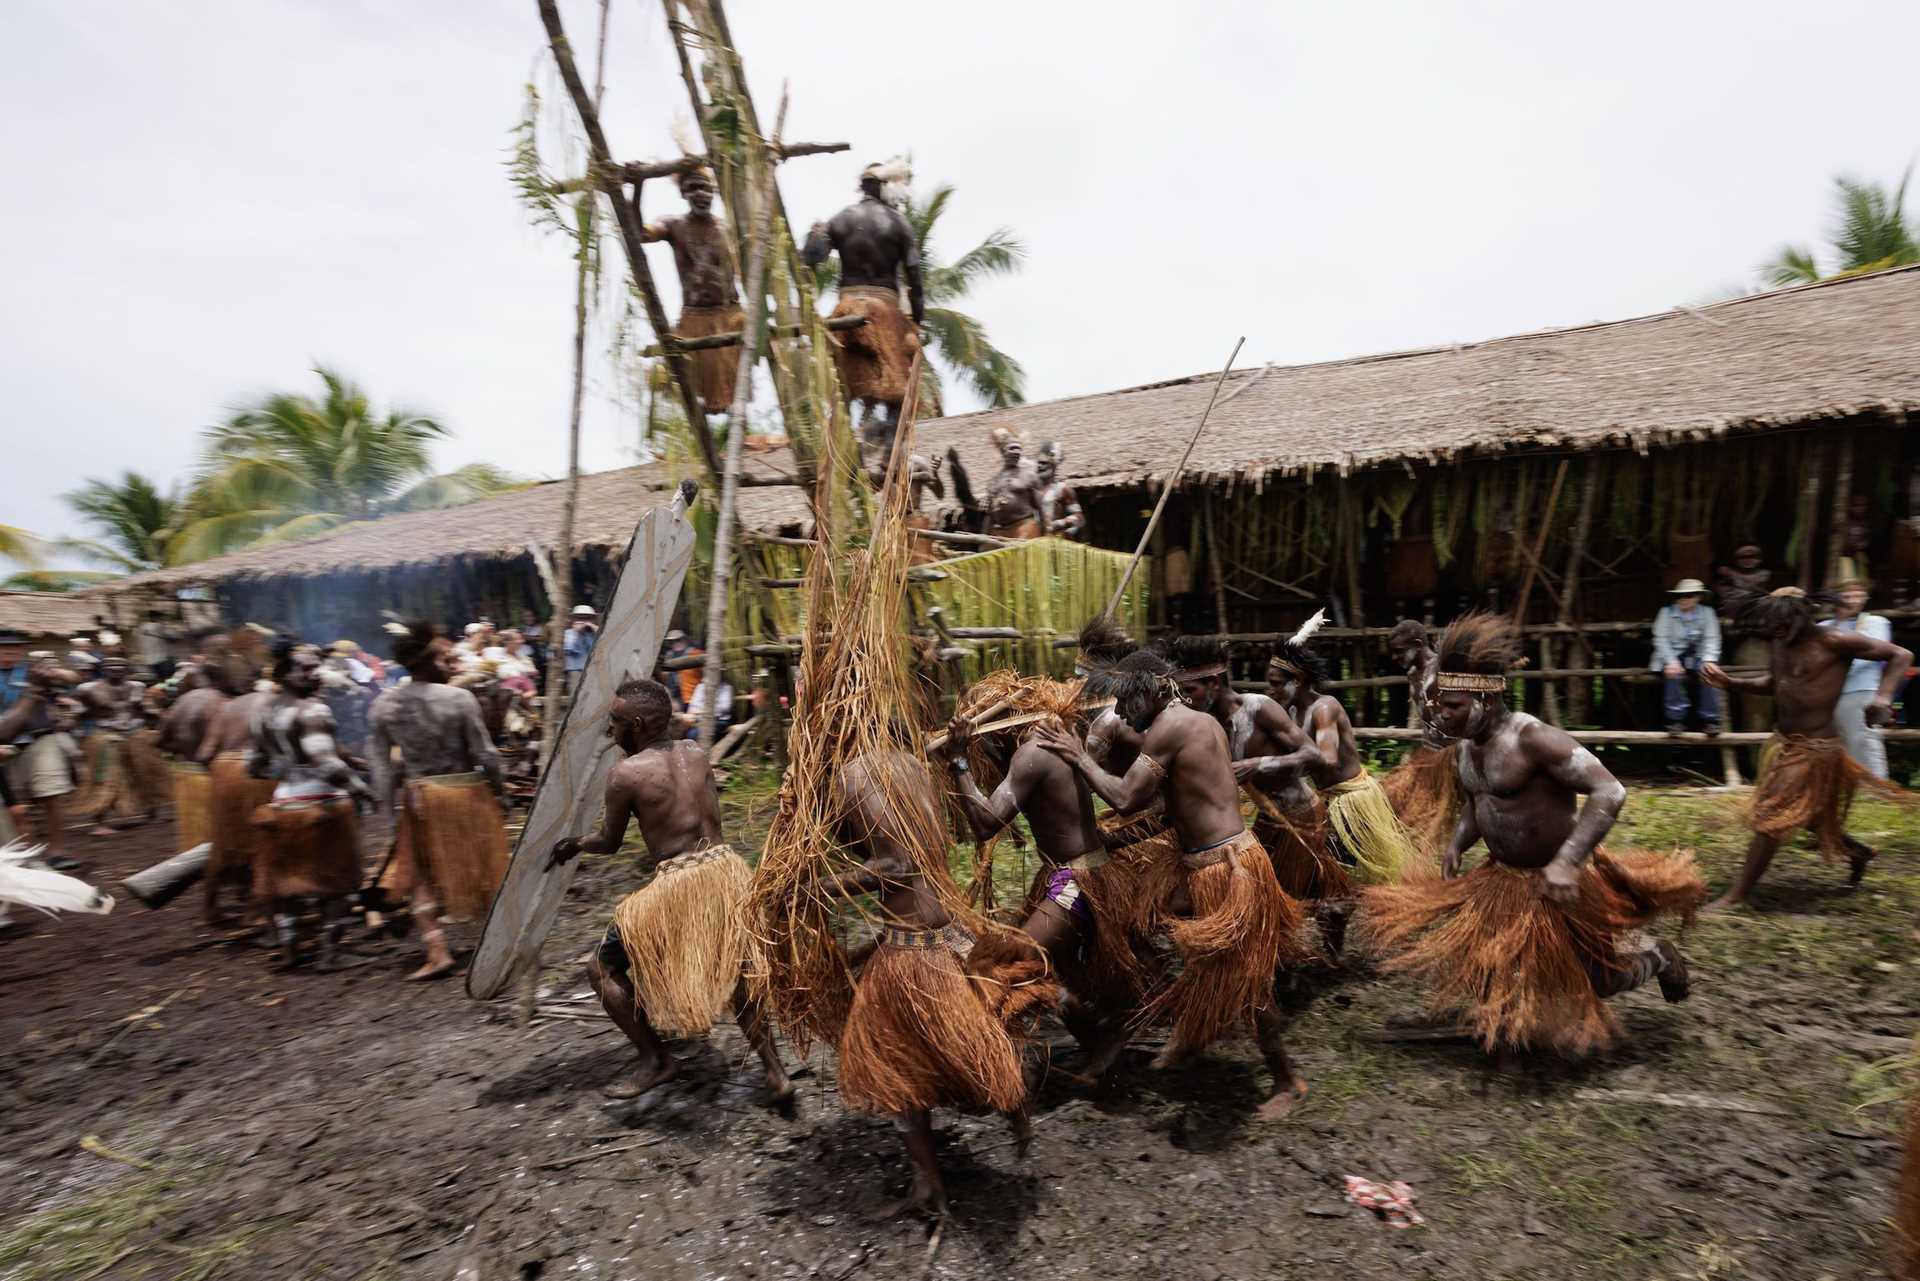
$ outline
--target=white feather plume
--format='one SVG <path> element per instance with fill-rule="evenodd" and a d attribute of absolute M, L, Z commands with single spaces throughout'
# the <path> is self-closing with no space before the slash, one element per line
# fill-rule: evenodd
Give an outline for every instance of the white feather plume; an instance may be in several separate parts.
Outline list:
<path fill-rule="evenodd" d="M 112 898 L 84 881 L 52 870 L 38 860 L 44 846 L 29 846 L 18 840 L 0 848 L 0 906 L 16 904 L 37 909 L 53 916 L 62 910 L 104 914 L 110 912 L 115 904 Z"/>
<path fill-rule="evenodd" d="M 898 208 L 908 195 L 912 180 L 911 156 L 900 155 L 870 167 L 868 172 L 883 183 L 882 198 L 891 206 Z"/>
<path fill-rule="evenodd" d="M 1326 612 L 1323 607 L 1307 620 L 1293 635 L 1290 639 L 1291 643 L 1298 645 L 1306 643 L 1326 623 Z"/>

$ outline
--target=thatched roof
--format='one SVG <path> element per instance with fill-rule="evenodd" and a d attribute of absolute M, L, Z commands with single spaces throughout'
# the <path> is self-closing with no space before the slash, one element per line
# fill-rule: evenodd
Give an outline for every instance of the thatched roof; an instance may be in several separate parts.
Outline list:
<path fill-rule="evenodd" d="M 1905 268 L 1616 322 L 1310 365 L 1242 370 L 1230 377 L 1188 467 L 1190 481 L 1259 484 L 1277 476 L 1535 447 L 1637 447 L 1875 412 L 1897 417 L 1920 410 L 1920 268 Z M 998 425 L 1025 434 L 1033 446 L 1058 439 L 1068 451 L 1062 473 L 1086 491 L 1139 485 L 1167 474 L 1213 390 L 1214 373 L 1127 389 L 939 419 L 921 425 L 917 449 L 937 456 L 954 447 L 980 488 L 999 465 L 988 435 Z M 296 543 L 260 548 L 119 581 L 110 590 L 250 578 L 317 575 L 434 564 L 465 556 L 508 557 L 552 540 L 558 528 L 563 486 L 555 482 L 449 510 L 399 515 Z M 580 547 L 623 547 L 642 511 L 668 498 L 675 477 L 657 464 L 583 477 L 575 532 Z M 744 527 L 763 533 L 807 518 L 806 496 L 792 486 L 766 484 L 795 474 L 793 457 L 783 449 L 748 456 L 746 472 L 765 486 L 742 488 L 740 504 Z"/>
<path fill-rule="evenodd" d="M 17 630 L 35 637 L 65 637 L 95 629 L 95 615 L 111 620 L 113 612 L 108 604 L 92 593 L 47 593 L 16 591 L 0 591 L 0 628 Z"/>
<path fill-rule="evenodd" d="M 113 582 L 108 589 L 173 588 L 194 583 L 358 573 L 435 565 L 466 557 L 503 558 L 517 556 L 536 546 L 550 546 L 558 534 L 565 486 L 557 480 L 450 509 L 396 514 L 299 541 L 256 547 L 191 564 L 143 573 Z M 670 467 L 654 464 L 582 476 L 575 518 L 575 540 L 577 548 L 625 548 L 641 515 L 670 500 L 675 481 Z M 745 528 L 764 531 L 808 518 L 804 492 L 790 485 L 741 488 L 738 508 Z M 778 480 L 755 456 L 744 469 L 752 476 Z"/>

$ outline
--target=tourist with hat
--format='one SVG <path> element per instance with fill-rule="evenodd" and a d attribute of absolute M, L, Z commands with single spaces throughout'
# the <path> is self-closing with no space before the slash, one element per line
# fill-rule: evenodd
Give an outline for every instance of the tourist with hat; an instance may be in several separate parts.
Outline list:
<path fill-rule="evenodd" d="M 1667 733 L 1685 733 L 1689 716 L 1697 713 L 1703 732 L 1717 736 L 1721 725 L 1721 703 L 1719 691 L 1699 681 L 1700 666 L 1720 661 L 1723 634 L 1715 610 L 1704 602 L 1709 589 L 1697 578 L 1685 578 L 1668 591 L 1672 602 L 1660 609 L 1653 624 L 1653 646 L 1649 669 L 1665 677 L 1664 704 Z"/>
<path fill-rule="evenodd" d="M 597 613 L 590 605 L 582 604 L 572 608 L 570 624 L 563 641 L 566 690 L 569 696 L 574 693 L 597 639 Z"/>
<path fill-rule="evenodd" d="M 1847 755 L 1877 778 L 1888 778 L 1887 756 L 1882 730 L 1867 723 L 1866 710 L 1876 697 L 1885 664 L 1856 658 L 1852 663 L 1833 713 L 1833 724 Z M 1838 631 L 1855 631 L 1883 642 L 1892 642 L 1891 623 L 1882 616 L 1864 612 L 1871 586 L 1850 558 L 1841 558 L 1839 576 L 1834 585 L 1833 618 L 1818 625 Z"/>

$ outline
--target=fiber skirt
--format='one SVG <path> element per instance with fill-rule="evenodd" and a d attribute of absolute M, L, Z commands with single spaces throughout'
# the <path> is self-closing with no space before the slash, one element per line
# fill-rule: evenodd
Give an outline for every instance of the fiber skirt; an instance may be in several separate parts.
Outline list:
<path fill-rule="evenodd" d="M 1338 851 L 1351 861 L 1354 879 L 1371 884 L 1381 884 L 1434 873 L 1434 857 L 1418 849 L 1407 829 L 1403 827 L 1378 780 L 1364 770 L 1354 777 L 1321 790 L 1327 804 L 1328 825 Z"/>
<path fill-rule="evenodd" d="M 264 830 L 252 826 L 254 812 L 271 801 L 275 786 L 273 779 L 253 778 L 247 771 L 245 752 L 229 752 L 218 755 L 209 766 L 209 840 L 212 846 L 206 874 L 210 878 L 242 871 L 248 875 L 265 840 Z"/>
<path fill-rule="evenodd" d="M 1705 896 L 1705 886 L 1690 855 L 1600 850 L 1582 870 L 1576 902 L 1562 907 L 1543 896 L 1544 872 L 1489 862 L 1456 879 L 1427 878 L 1363 890 L 1358 927 L 1387 972 L 1408 973 L 1428 986 L 1431 1010 L 1442 1016 L 1463 1015 L 1484 1048 L 1548 1048 L 1576 1056 L 1610 1045 L 1618 1035 L 1618 1023 L 1596 988 L 1595 978 L 1619 970 L 1619 936 L 1667 914 L 1690 920 Z"/>
<path fill-rule="evenodd" d="M 840 1095 L 847 1107 L 866 1112 L 896 1114 L 946 1106 L 1014 1113 L 1026 1105 L 1026 1087 L 1022 1068 L 1027 1023 L 1058 999 L 1059 986 L 1048 979 L 1045 955 L 1018 931 L 999 930 L 977 941 L 952 926 L 937 932 L 885 931 L 857 974 L 851 1009 L 838 1043 Z M 915 946 L 889 941 L 911 937 Z"/>
<path fill-rule="evenodd" d="M 1104 1004 L 1132 1006 L 1143 1000 L 1150 986 L 1151 958 L 1144 945 L 1151 906 L 1142 901 L 1145 890 L 1140 868 L 1133 860 L 1109 855 L 1108 861 L 1087 870 L 1041 866 L 1030 885 L 1026 906 L 1028 916 L 1049 899 L 1073 916 L 1082 931 L 1082 954 L 1090 996 Z M 1051 883 L 1062 876 L 1071 878 L 1065 891 Z M 1059 900 L 1069 894 L 1074 901 L 1071 907 Z"/>
<path fill-rule="evenodd" d="M 427 777 L 407 782 L 398 827 L 393 865 L 381 884 L 398 898 L 411 895 L 419 884 L 430 886 L 444 914 L 457 918 L 477 918 L 485 912 L 505 875 L 511 857 L 499 804 L 484 776 L 475 773 Z"/>
<path fill-rule="evenodd" d="M 849 330 L 827 332 L 843 386 L 849 399 L 891 403 L 904 401 L 913 355 L 921 348 L 918 333 L 909 316 L 900 309 L 897 291 L 865 287 L 847 287 L 840 290 L 831 317 L 864 315 L 868 323 Z"/>
<path fill-rule="evenodd" d="M 1804 827 L 1816 837 L 1823 858 L 1829 862 L 1846 862 L 1845 826 L 1858 788 L 1864 786 L 1887 799 L 1911 804 L 1916 795 L 1889 781 L 1878 778 L 1847 756 L 1840 738 L 1775 734 L 1761 751 L 1762 775 L 1749 801 L 1748 822 L 1753 831 L 1782 842 Z"/>
<path fill-rule="evenodd" d="M 298 896 L 346 896 L 359 890 L 362 880 L 358 818 L 353 801 L 343 798 L 276 801 L 255 809 L 252 822 L 266 837 L 253 862 L 252 893 L 257 903 Z"/>
<path fill-rule="evenodd" d="M 706 414 L 726 413 L 732 404 L 741 348 L 737 345 L 700 350 L 686 354 L 695 384 L 694 390 Z M 688 339 L 742 331 L 743 313 L 739 305 L 730 305 L 714 307 L 684 306 L 675 328 L 675 336 Z"/>
<path fill-rule="evenodd" d="M 176 832 L 175 850 L 184 851 L 211 840 L 211 804 L 212 782 L 207 767 L 189 762 L 174 762 L 170 772 Z"/>
<path fill-rule="evenodd" d="M 1282 809 L 1273 798 L 1249 786 L 1242 789 L 1253 800 L 1255 808 L 1252 830 L 1266 853 L 1277 882 L 1290 897 L 1307 901 L 1348 898 L 1353 892 L 1351 876 L 1329 848 L 1325 807 L 1315 798 L 1307 808 L 1290 811 Z"/>
<path fill-rule="evenodd" d="M 1381 787 L 1398 819 L 1425 856 L 1444 849 L 1457 822 L 1465 796 L 1459 782 L 1456 754 L 1453 749 L 1417 744 L 1404 761 L 1380 780 Z"/>
<path fill-rule="evenodd" d="M 651 1025 L 664 1036 L 682 1038 L 705 1036 L 728 1005 L 741 979 L 749 945 L 741 910 L 752 880 L 751 868 L 730 845 L 719 844 L 663 861 L 650 884 L 624 897 L 615 907 L 613 925 L 625 954 L 636 1000 Z"/>

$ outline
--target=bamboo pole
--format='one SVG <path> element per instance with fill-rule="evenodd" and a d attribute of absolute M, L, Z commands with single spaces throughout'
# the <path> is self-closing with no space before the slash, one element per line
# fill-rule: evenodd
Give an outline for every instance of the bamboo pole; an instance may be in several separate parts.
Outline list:
<path fill-rule="evenodd" d="M 1156 528 L 1169 497 L 1176 486 L 1194 447 L 1219 396 L 1220 390 L 1245 340 L 1243 335 L 1238 340 L 1214 386 L 1206 407 L 1176 466 L 1165 482 L 1155 508 L 1105 612 L 1113 616 L 1125 594 L 1128 584 Z"/>
<path fill-rule="evenodd" d="M 626 198 L 593 100 L 589 98 L 572 55 L 555 0 L 538 0 L 538 6 L 561 77 L 576 107 L 589 142 L 591 171 L 601 175 L 616 215 L 634 284 L 656 335 L 668 347 L 667 358 L 688 421 L 710 475 L 717 479 L 721 474 L 721 461 L 697 397 L 687 360 L 672 343 L 672 331 L 644 254 L 644 235 L 638 209 L 638 188 L 632 202 Z"/>
<path fill-rule="evenodd" d="M 700 720 L 700 743 L 711 752 L 715 743 L 731 563 L 740 465 L 748 426 L 747 410 L 751 402 L 752 378 L 766 326 L 767 243 L 771 236 L 772 202 L 764 189 L 772 160 L 763 154 L 750 170 L 749 181 L 755 191 L 755 222 L 749 236 L 744 300 L 748 306 L 734 391 L 728 414 L 728 435 L 719 518 L 715 536 L 707 631 L 707 660 L 703 676 L 707 694 Z M 784 87 L 770 148 L 777 149 L 786 116 L 788 97 Z"/>
<path fill-rule="evenodd" d="M 1838 572 L 1840 559 L 1845 547 L 1845 540 L 1851 494 L 1855 446 L 1854 433 L 1850 428 L 1841 428 L 1827 544 L 1827 554 L 1822 585 L 1833 581 Z"/>
<path fill-rule="evenodd" d="M 1215 512 L 1216 501 L 1213 491 L 1209 488 L 1203 497 L 1203 525 L 1211 578 L 1215 597 L 1217 630 L 1227 630 L 1230 625 L 1227 613 L 1223 554 L 1217 531 Z"/>
<path fill-rule="evenodd" d="M 1828 452 L 1825 439 L 1817 439 L 1811 443 L 1812 465 L 1807 468 L 1798 511 L 1798 524 L 1804 535 L 1799 568 L 1799 584 L 1808 591 L 1817 587 L 1816 568 L 1818 563 L 1817 516 L 1819 495 Z"/>
<path fill-rule="evenodd" d="M 1599 487 L 1600 461 L 1590 455 L 1583 462 L 1581 498 L 1571 540 L 1566 570 L 1563 579 L 1557 623 L 1575 628 L 1568 650 L 1568 657 L 1577 660 L 1588 657 L 1588 647 L 1576 616 L 1578 597 Z M 1583 720 L 1588 712 L 1587 698 L 1575 698 L 1576 692 L 1582 687 L 1575 679 L 1567 683 L 1567 713 L 1570 719 Z M 1544 661 L 1544 666 L 1552 667 L 1551 656 Z"/>

